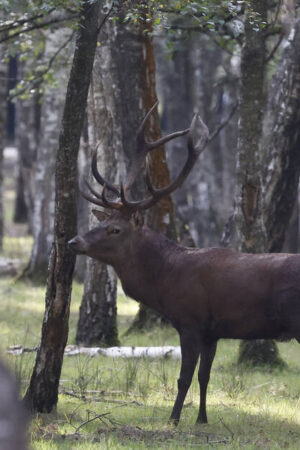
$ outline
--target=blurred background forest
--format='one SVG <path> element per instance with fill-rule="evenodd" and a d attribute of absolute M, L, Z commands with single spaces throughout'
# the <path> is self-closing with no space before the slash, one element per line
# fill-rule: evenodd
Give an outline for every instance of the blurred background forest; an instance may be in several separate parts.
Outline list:
<path fill-rule="evenodd" d="M 0 8 L 0 245 L 3 254 L 2 271 L 45 286 L 48 273 L 48 308 L 52 265 L 48 271 L 50 253 L 61 237 L 65 243 L 77 232 L 85 232 L 95 224 L 86 201 L 80 195 L 84 177 L 90 178 L 91 151 L 97 146 L 100 172 L 112 183 L 119 183 L 131 166 L 135 148 L 136 132 L 146 112 L 159 100 L 158 112 L 151 120 L 148 131 L 149 140 L 188 127 L 194 114 L 198 112 L 210 129 L 210 143 L 183 186 L 172 197 L 156 207 L 146 219 L 149 225 L 190 246 L 230 246 L 246 252 L 299 252 L 299 204 L 298 185 L 300 162 L 300 24 L 298 0 L 259 0 L 229 1 L 225 0 L 99 1 L 53 0 L 43 1 L 1 0 Z M 84 286 L 75 340 L 77 344 L 110 346 L 120 344 L 117 323 L 117 279 L 111 268 L 89 259 L 78 256 L 74 275 Z M 183 138 L 171 142 L 154 154 L 149 161 L 154 182 L 158 186 L 166 185 L 178 172 L 186 157 L 186 142 Z M 146 328 L 162 322 L 151 312 L 141 308 L 130 328 Z M 21 261 L 16 260 L 9 244 L 9 238 L 22 238 Z M 82 29 L 87 33 L 86 48 L 82 50 L 80 64 L 76 64 L 76 52 L 80 52 Z M 132 191 L 132 198 L 139 198 L 146 192 L 140 180 Z M 65 236 L 59 235 L 61 219 L 69 224 Z M 82 95 L 80 81 L 90 90 L 86 101 Z M 84 23 L 86 11 L 97 24 Z M 73 102 L 67 110 L 68 96 L 73 96 Z M 90 74 L 86 71 L 92 61 L 93 68 Z M 77 84 L 71 84 L 72 75 Z"/>

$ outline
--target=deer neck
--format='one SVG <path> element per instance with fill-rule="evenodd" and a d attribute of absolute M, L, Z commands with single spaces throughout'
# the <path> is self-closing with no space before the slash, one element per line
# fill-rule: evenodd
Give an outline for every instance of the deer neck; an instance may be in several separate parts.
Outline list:
<path fill-rule="evenodd" d="M 173 254 L 180 247 L 174 242 L 162 235 L 145 228 L 141 230 L 139 235 L 131 243 L 130 248 L 128 248 L 122 264 L 116 264 L 115 269 L 121 281 L 124 292 L 132 298 L 159 311 L 162 311 L 161 299 L 162 295 L 162 290 L 160 280 L 164 279 Z"/>

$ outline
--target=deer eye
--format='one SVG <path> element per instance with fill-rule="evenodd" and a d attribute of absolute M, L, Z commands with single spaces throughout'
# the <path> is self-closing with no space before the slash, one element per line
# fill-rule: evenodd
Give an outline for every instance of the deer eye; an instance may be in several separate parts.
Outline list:
<path fill-rule="evenodd" d="M 106 229 L 108 234 L 119 234 L 120 232 L 120 228 L 113 226 L 108 226 Z"/>

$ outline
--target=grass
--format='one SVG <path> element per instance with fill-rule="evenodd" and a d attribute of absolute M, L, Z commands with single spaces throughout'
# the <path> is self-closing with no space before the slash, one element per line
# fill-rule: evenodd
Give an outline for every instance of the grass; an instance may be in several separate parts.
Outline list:
<path fill-rule="evenodd" d="M 163 448 L 174 449 L 222 447 L 253 449 L 259 448 L 268 449 L 285 448 L 298 449 L 300 445 L 300 347 L 295 341 L 279 345 L 280 353 L 289 366 L 285 369 L 273 371 L 241 368 L 236 366 L 238 341 L 220 341 L 211 376 L 208 395 L 208 411 L 209 425 L 194 426 L 198 408 L 199 390 L 196 375 L 188 393 L 180 424 L 176 430 L 167 424 L 175 396 L 180 362 L 172 359 L 131 359 L 78 356 L 65 358 L 61 379 L 59 400 L 56 413 L 46 415 L 39 415 L 33 419 L 30 428 L 31 449 L 39 450 L 62 449 L 124 449 Z M 7 346 L 20 344 L 30 347 L 36 346 L 39 341 L 44 308 L 44 288 L 2 277 L 0 281 L 1 302 L 0 307 L 1 326 L 0 331 L 0 347 L 3 357 L 15 373 L 23 394 L 26 390 L 36 354 L 26 354 L 15 356 L 4 354 Z M 118 297 L 118 314 L 120 339 L 123 345 L 145 346 L 150 345 L 178 345 L 178 337 L 173 329 L 166 327 L 143 333 L 138 333 L 123 337 L 137 310 L 137 304 L 120 293 Z M 5 239 L 4 248 L 5 255 L 27 259 L 31 244 L 27 238 L 10 237 Z M 69 344 L 74 341 L 82 290 L 82 286 L 75 282 L 73 287 L 70 322 Z"/>

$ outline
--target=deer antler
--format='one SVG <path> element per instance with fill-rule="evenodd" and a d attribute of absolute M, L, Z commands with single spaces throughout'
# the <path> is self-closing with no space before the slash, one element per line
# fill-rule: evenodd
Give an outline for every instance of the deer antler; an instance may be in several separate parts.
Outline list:
<path fill-rule="evenodd" d="M 146 168 L 145 180 L 151 197 L 147 199 L 139 201 L 130 201 L 126 199 L 125 190 L 121 184 L 121 199 L 123 204 L 130 208 L 137 210 L 144 210 L 150 208 L 155 204 L 163 197 L 170 194 L 180 187 L 189 174 L 201 152 L 204 150 L 208 140 L 209 135 L 209 131 L 207 127 L 201 119 L 199 115 L 195 115 L 192 121 L 190 129 L 188 129 L 188 157 L 183 168 L 176 179 L 167 186 L 160 189 L 154 188 L 152 184 L 148 165 Z M 196 146 L 194 144 L 194 139 L 193 139 L 196 123 L 199 122 L 200 138 Z M 173 138 L 176 133 L 179 136 L 187 133 L 184 132 L 173 133 Z M 171 140 L 170 135 L 160 140 L 166 142 L 169 137 Z M 151 145 L 150 150 L 156 147 Z M 158 141 L 151 143 L 155 145 Z"/>
<path fill-rule="evenodd" d="M 153 142 L 148 142 L 145 137 L 145 129 L 148 118 L 157 106 L 158 101 L 150 110 L 145 117 L 137 133 L 137 147 L 135 160 L 129 173 L 125 186 L 121 183 L 120 190 L 114 185 L 106 181 L 100 174 L 97 167 L 97 147 L 94 151 L 92 157 L 92 172 L 95 178 L 103 187 L 102 193 L 100 195 L 85 179 L 85 183 L 92 195 L 82 192 L 82 195 L 89 201 L 99 206 L 117 210 L 123 213 L 130 214 L 138 210 L 145 210 L 151 207 L 155 204 L 163 197 L 170 194 L 181 186 L 193 167 L 199 155 L 204 149 L 208 141 L 209 133 L 207 126 L 204 124 L 199 115 L 195 115 L 189 129 L 184 130 L 172 133 Z M 148 152 L 175 138 L 188 134 L 188 157 L 183 168 L 175 180 L 165 187 L 158 189 L 152 186 L 151 179 L 148 166 L 146 164 L 145 181 L 151 197 L 138 201 L 131 201 L 126 198 L 126 193 L 135 180 L 137 174 L 143 165 Z M 196 124 L 198 124 L 200 137 L 196 145 L 194 143 L 194 137 Z M 117 196 L 120 200 L 109 200 L 106 196 L 108 190 Z"/>

